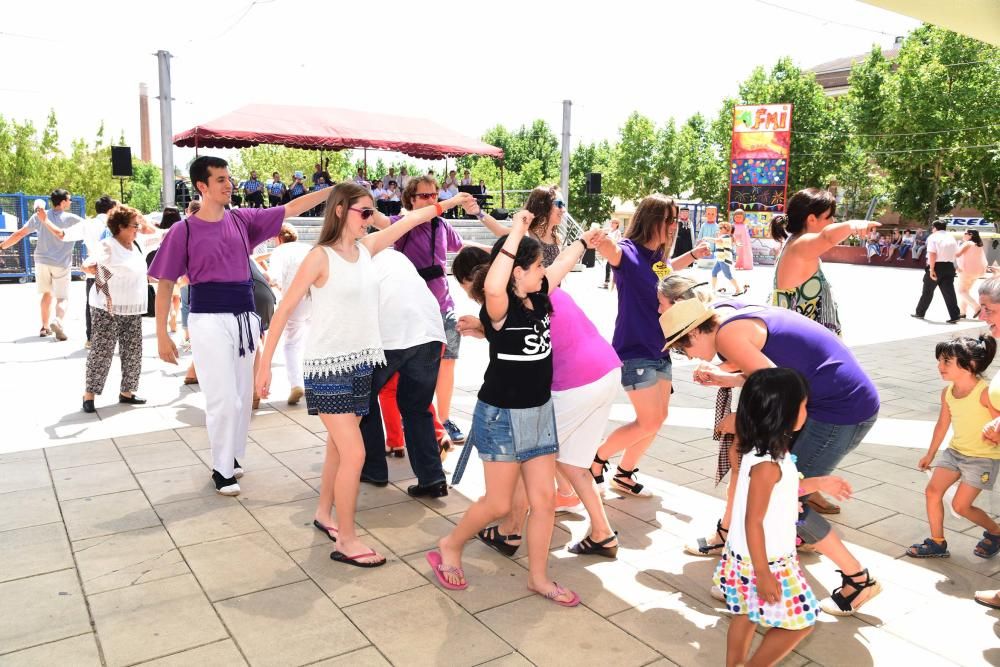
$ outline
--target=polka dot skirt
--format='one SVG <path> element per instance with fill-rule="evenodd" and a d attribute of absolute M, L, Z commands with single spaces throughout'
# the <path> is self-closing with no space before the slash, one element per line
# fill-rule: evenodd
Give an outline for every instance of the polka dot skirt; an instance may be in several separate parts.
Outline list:
<path fill-rule="evenodd" d="M 756 579 L 750 558 L 726 551 L 722 556 L 714 574 L 713 581 L 722 590 L 728 610 L 734 614 L 748 615 L 749 620 L 762 626 L 798 630 L 814 625 L 819 611 L 818 602 L 801 569 L 795 554 L 780 558 L 770 563 L 770 572 L 778 581 L 783 597 L 778 603 L 767 603 L 757 598 Z"/>

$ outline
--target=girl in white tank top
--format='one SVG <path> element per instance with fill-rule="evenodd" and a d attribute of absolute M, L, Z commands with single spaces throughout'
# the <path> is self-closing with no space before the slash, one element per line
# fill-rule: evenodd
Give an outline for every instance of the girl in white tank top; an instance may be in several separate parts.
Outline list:
<path fill-rule="evenodd" d="M 337 544 L 330 559 L 359 567 L 375 567 L 385 564 L 385 557 L 366 546 L 357 537 L 354 520 L 360 476 L 365 452 L 358 421 L 368 410 L 373 366 L 385 363 L 379 328 L 378 285 L 371 257 L 391 245 L 411 229 L 456 206 L 470 206 L 473 196 L 466 194 L 409 213 L 393 224 L 376 210 L 370 191 L 347 181 L 332 188 L 326 204 L 326 214 L 317 246 L 308 254 L 274 314 L 254 386 L 263 399 L 270 394 L 272 356 L 288 319 L 308 290 L 313 302 L 311 330 L 307 339 L 305 359 L 306 399 L 310 414 L 318 414 L 327 430 L 327 455 L 324 462 L 319 500 L 313 526 Z M 366 234 L 370 223 L 382 230 Z M 331 516 L 336 497 L 336 520 Z"/>

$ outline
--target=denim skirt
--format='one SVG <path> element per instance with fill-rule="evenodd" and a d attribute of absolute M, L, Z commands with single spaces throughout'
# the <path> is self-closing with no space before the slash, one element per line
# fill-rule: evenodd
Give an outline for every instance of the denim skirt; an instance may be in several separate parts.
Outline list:
<path fill-rule="evenodd" d="M 521 462 L 558 452 L 558 441 L 553 404 L 551 400 L 536 408 L 516 409 L 499 408 L 478 400 L 473 415 L 470 438 L 477 450 L 481 460 L 488 462 Z"/>

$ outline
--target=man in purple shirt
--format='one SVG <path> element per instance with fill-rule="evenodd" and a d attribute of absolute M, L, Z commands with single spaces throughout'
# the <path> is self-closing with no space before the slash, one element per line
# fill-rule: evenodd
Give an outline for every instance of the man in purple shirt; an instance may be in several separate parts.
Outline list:
<path fill-rule="evenodd" d="M 189 328 L 200 385 L 206 401 L 206 423 L 213 459 L 213 478 L 218 494 L 238 496 L 240 489 L 236 480 L 243 472 L 237 459 L 244 455 L 251 412 L 252 378 L 254 350 L 261 337 L 261 322 L 255 311 L 249 256 L 256 245 L 276 236 L 285 218 L 298 215 L 324 201 L 328 193 L 322 191 L 306 194 L 281 207 L 227 210 L 233 190 L 227 162 L 221 158 L 203 156 L 194 160 L 190 168 L 191 182 L 201 195 L 201 209 L 183 223 L 172 226 L 166 235 L 148 271 L 149 276 L 158 279 L 156 302 L 156 326 L 159 358 L 169 363 L 177 365 L 177 348 L 167 333 L 167 318 L 173 286 L 180 276 L 187 275 L 190 285 L 190 307 Z"/>
<path fill-rule="evenodd" d="M 438 416 L 447 432 L 449 439 L 456 444 L 464 443 L 465 437 L 461 430 L 450 418 L 450 405 L 454 388 L 455 363 L 458 357 L 461 337 L 456 329 L 457 321 L 454 311 L 455 305 L 449 291 L 446 272 L 447 252 L 457 252 L 466 244 L 452 226 L 441 217 L 437 217 L 427 224 L 419 225 L 396 242 L 395 248 L 409 258 L 439 303 L 447 341 L 440 367 L 435 391 L 436 395 Z M 437 181 L 432 175 L 411 178 L 402 194 L 402 207 L 409 211 L 427 206 L 433 206 L 437 204 L 439 190 Z M 376 216 L 376 226 L 384 227 L 387 223 L 395 222 L 400 216 L 389 218 Z"/>

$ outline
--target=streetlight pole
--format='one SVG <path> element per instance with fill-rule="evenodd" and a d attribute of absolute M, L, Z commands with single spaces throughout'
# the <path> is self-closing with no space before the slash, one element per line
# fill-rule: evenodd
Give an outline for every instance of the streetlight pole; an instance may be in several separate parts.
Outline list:
<path fill-rule="evenodd" d="M 175 204 L 173 149 L 172 138 L 172 105 L 170 65 L 169 61 L 172 56 L 168 51 L 160 50 L 155 54 L 158 60 L 159 82 L 159 94 L 158 98 L 160 107 L 161 137 L 162 201 L 164 206 L 171 206 Z"/>

